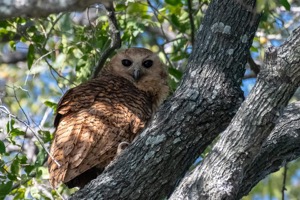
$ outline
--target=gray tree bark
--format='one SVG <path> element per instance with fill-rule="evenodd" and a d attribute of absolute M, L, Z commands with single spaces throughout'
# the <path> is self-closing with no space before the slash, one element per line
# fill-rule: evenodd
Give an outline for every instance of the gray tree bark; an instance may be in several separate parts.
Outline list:
<path fill-rule="evenodd" d="M 299 124 L 292 121 L 299 118 L 300 114 L 298 113 L 291 118 L 289 108 L 270 136 L 270 134 L 281 112 L 295 92 L 300 82 L 300 28 L 298 28 L 289 39 L 289 40 L 278 48 L 270 47 L 266 53 L 266 64 L 259 74 L 257 82 L 246 100 L 241 106 L 230 124 L 223 133 L 211 152 L 204 160 L 189 176 L 185 177 L 170 199 L 238 199 L 248 193 L 253 186 L 267 174 L 271 172 L 292 158 L 295 158 L 296 151 L 295 146 L 299 145 L 299 139 L 294 138 L 299 136 Z M 288 144 L 282 143 L 283 141 L 287 142 L 287 138 L 281 138 L 288 129 L 282 127 L 285 122 L 287 116 L 289 116 L 290 127 L 293 131 L 290 140 Z"/>

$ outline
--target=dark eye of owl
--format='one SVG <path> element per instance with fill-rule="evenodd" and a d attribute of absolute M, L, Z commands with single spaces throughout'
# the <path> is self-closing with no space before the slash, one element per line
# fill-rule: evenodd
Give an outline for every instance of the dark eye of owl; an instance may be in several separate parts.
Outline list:
<path fill-rule="evenodd" d="M 127 59 L 123 59 L 122 61 L 122 65 L 126 67 L 129 67 L 132 63 L 133 62 Z"/>
<path fill-rule="evenodd" d="M 153 64 L 153 61 L 151 60 L 148 60 L 144 61 L 142 65 L 146 68 L 150 68 Z"/>

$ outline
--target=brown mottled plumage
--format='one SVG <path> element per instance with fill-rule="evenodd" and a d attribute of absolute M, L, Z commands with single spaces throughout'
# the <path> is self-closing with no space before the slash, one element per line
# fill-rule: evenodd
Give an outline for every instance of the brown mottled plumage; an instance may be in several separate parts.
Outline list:
<path fill-rule="evenodd" d="M 141 48 L 131 48 L 116 54 L 103 69 L 98 77 L 69 90 L 62 98 L 59 103 L 57 109 L 57 114 L 54 124 L 56 128 L 55 136 L 50 153 L 61 166 L 59 167 L 50 156 L 48 160 L 51 186 L 55 187 L 62 182 L 71 187 L 77 186 L 82 187 L 91 180 L 97 177 L 109 163 L 113 160 L 117 153 L 135 138 L 145 126 L 150 119 L 153 113 L 165 98 L 168 94 L 167 77 L 166 69 L 157 56 L 149 50 Z"/>

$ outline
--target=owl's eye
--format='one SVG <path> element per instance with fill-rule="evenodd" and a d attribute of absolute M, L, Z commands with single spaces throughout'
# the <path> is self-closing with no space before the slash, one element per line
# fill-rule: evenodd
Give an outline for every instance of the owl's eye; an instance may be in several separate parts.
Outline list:
<path fill-rule="evenodd" d="M 132 64 L 132 61 L 131 61 L 127 59 L 123 59 L 122 62 L 123 66 L 128 67 Z"/>
<path fill-rule="evenodd" d="M 144 61 L 142 65 L 146 68 L 150 68 L 153 64 L 153 61 L 151 60 L 148 60 Z"/>

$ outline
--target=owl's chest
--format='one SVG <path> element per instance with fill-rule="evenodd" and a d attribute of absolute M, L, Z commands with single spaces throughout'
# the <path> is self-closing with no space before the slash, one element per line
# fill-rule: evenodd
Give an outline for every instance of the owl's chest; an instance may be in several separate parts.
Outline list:
<path fill-rule="evenodd" d="M 93 105 L 90 109 L 90 114 L 95 114 L 105 123 L 112 125 L 117 128 L 122 128 L 120 129 L 126 130 L 135 134 L 139 132 L 143 129 L 152 116 L 152 106 L 151 97 L 145 93 L 136 91 L 133 89 L 129 90 L 126 88 L 118 88 L 114 90 L 113 89 L 100 92 L 97 96 Z"/>

